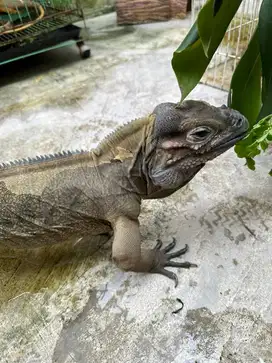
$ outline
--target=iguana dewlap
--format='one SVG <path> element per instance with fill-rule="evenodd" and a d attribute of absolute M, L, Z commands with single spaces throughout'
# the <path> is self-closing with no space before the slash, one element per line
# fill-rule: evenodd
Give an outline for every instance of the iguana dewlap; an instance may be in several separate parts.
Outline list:
<path fill-rule="evenodd" d="M 142 199 L 159 198 L 167 197 L 188 183 L 208 161 L 220 155 L 231 147 L 244 136 L 248 128 L 248 120 L 238 112 L 223 106 L 218 108 L 201 101 L 186 101 L 181 104 L 165 103 L 158 105 L 149 116 L 135 120 L 120 128 L 106 138 L 95 150 L 87 151 L 65 152 L 58 154 L 11 162 L 0 167 L 0 244 L 15 247 L 33 247 L 53 243 L 63 242 L 67 239 L 113 233 L 112 257 L 116 264 L 124 270 L 161 273 L 177 281 L 176 274 L 166 270 L 166 266 L 189 268 L 196 265 L 187 262 L 176 262 L 171 259 L 186 253 L 187 247 L 174 253 L 168 253 L 174 246 L 174 242 L 162 250 L 160 241 L 153 250 L 142 249 L 138 218 L 140 213 Z"/>

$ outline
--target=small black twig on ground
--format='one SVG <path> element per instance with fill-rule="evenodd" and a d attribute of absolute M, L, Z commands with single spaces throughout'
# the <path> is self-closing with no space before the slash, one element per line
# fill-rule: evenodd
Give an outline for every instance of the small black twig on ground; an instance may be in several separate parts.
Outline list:
<path fill-rule="evenodd" d="M 180 312 L 182 310 L 184 306 L 184 304 L 181 299 L 177 298 L 176 300 L 180 303 L 181 303 L 181 307 L 178 309 L 172 312 L 172 314 L 176 314 Z"/>

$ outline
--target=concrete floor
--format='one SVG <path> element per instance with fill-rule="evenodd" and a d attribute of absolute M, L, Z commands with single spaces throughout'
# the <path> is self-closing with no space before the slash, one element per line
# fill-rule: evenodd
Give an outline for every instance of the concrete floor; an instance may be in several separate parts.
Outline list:
<path fill-rule="evenodd" d="M 200 264 L 197 269 L 178 271 L 180 284 L 176 290 L 172 282 L 163 276 L 125 273 L 111 263 L 109 243 L 98 250 L 88 246 L 78 248 L 67 245 L 46 250 L 17 252 L 1 248 L 0 256 L 0 363 L 7 363 L 191 363 L 272 363 L 272 243 L 271 231 L 272 223 L 271 198 L 272 178 L 267 175 L 271 167 L 271 155 L 263 155 L 258 160 L 256 172 L 249 171 L 231 150 L 206 166 L 187 187 L 165 200 L 144 202 L 141 218 L 141 230 L 144 244 L 152 246 L 158 236 L 166 243 L 175 235 L 180 248 L 187 242 L 191 249 L 185 259 Z M 61 49 L 13 63 L 1 68 L 0 119 L 0 144 L 2 161 L 67 149 L 93 147 L 117 125 L 148 113 L 160 102 L 179 100 L 180 94 L 170 62 L 173 52 L 186 32 L 187 20 L 116 29 L 114 14 L 90 21 L 92 58 L 81 61 L 75 48 Z M 199 84 L 190 96 L 219 105 L 226 101 L 226 93 Z M 171 313 L 181 305 L 175 299 L 180 298 L 184 303 L 184 309 L 178 314 Z"/>

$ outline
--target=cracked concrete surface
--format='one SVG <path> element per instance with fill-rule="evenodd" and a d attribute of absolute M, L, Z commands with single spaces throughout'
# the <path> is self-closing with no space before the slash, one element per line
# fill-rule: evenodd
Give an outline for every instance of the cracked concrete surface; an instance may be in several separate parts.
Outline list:
<path fill-rule="evenodd" d="M 175 290 L 172 282 L 162 276 L 127 273 L 121 271 L 110 262 L 110 245 L 98 240 L 78 246 L 68 245 L 33 251 L 17 251 L 1 248 L 0 253 L 0 363 L 7 363 L 139 363 L 217 363 L 272 363 L 272 281 L 271 195 L 272 179 L 267 174 L 271 167 L 271 155 L 262 155 L 258 159 L 256 172 L 249 171 L 231 150 L 205 166 L 187 187 L 164 200 L 144 201 L 140 221 L 144 245 L 153 246 L 158 236 L 168 243 L 174 235 L 180 248 L 187 242 L 191 249 L 185 258 L 200 265 L 197 269 L 178 271 L 179 285 Z M 177 101 L 180 96 L 170 62 L 172 54 L 186 32 L 188 20 L 145 25 L 116 29 L 114 15 L 110 14 L 90 21 L 90 43 L 94 57 L 81 61 L 75 48 L 57 50 L 2 67 L 1 83 L 0 144 L 2 161 L 58 151 L 62 149 L 91 148 L 118 125 L 148 113 L 160 102 Z M 216 105 L 226 102 L 226 93 L 199 84 L 189 98 L 203 99 Z M 175 299 L 180 298 L 184 303 L 184 309 L 176 315 L 171 313 L 181 305 Z"/>

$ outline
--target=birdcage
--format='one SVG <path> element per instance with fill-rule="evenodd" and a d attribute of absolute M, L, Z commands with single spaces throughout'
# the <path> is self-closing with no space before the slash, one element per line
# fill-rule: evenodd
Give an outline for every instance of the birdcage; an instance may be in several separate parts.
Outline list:
<path fill-rule="evenodd" d="M 201 80 L 202 83 L 225 90 L 229 90 L 232 74 L 247 47 L 257 25 L 259 12 L 262 0 L 243 0 L 235 16 L 231 22 L 223 39 L 212 59 L 206 71 Z M 207 0 L 192 0 L 192 22 L 195 21 L 200 10 Z"/>
<path fill-rule="evenodd" d="M 83 11 L 81 6 L 79 0 L 0 0 L 0 64 L 2 64 L 24 57 L 59 47 L 70 45 L 76 43 L 79 49 L 81 57 L 85 58 L 90 56 L 90 50 L 84 43 L 83 28 L 74 25 L 75 22 L 82 20 L 86 28 Z"/>

